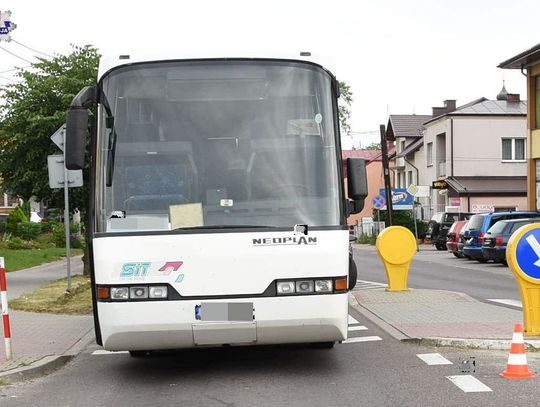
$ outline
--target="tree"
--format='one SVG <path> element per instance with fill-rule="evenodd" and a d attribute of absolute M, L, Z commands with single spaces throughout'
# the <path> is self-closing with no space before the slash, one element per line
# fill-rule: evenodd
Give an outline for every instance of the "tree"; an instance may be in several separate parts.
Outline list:
<path fill-rule="evenodd" d="M 379 143 L 374 143 L 376 142 L 372 143 L 368 146 L 364 148 L 367 150 L 381 150 L 381 144 Z"/>
<path fill-rule="evenodd" d="M 27 69 L 20 68 L 16 75 L 21 81 L 2 88 L 2 96 L 5 102 L 0 108 L 0 177 L 3 183 L 3 188 L 27 200 L 32 196 L 49 201 L 52 206 L 63 207 L 63 189 L 50 189 L 48 181 L 47 155 L 61 153 L 49 138 L 66 121 L 66 113 L 73 98 L 82 87 L 96 83 L 99 54 L 94 47 L 88 45 L 83 47 L 73 47 L 72 53 L 65 55 L 57 55 L 51 59 L 40 58 Z M 70 188 L 70 206 L 74 207 L 85 208 L 87 201 L 87 188 Z M 85 171 L 85 182 L 89 172 Z"/>
<path fill-rule="evenodd" d="M 349 121 L 351 116 L 350 109 L 350 105 L 352 104 L 353 98 L 352 92 L 349 85 L 345 82 L 341 81 L 339 83 L 340 96 L 338 105 L 338 109 L 340 125 L 341 129 L 343 133 L 348 133 L 351 129 Z"/>

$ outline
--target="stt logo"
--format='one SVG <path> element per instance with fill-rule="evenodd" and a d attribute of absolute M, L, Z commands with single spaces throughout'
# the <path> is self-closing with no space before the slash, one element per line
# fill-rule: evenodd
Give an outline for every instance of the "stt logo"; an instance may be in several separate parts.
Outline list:
<path fill-rule="evenodd" d="M 161 272 L 165 275 L 170 275 L 172 271 L 176 271 L 182 266 L 183 262 L 181 261 L 176 261 L 174 262 L 167 262 L 158 270 Z"/>
<path fill-rule="evenodd" d="M 121 277 L 145 277 L 148 273 L 149 268 L 151 263 L 146 263 L 140 262 L 142 263 L 125 263 L 122 267 Z"/>

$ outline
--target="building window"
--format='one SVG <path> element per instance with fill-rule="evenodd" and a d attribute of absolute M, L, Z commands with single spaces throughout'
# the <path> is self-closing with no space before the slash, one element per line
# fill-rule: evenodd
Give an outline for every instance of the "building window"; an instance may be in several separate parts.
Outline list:
<path fill-rule="evenodd" d="M 525 143 L 526 139 L 522 138 L 502 138 L 502 161 L 525 161 Z"/>
<path fill-rule="evenodd" d="M 433 165 L 433 143 L 431 142 L 429 143 L 427 143 L 427 166 L 429 166 Z"/>
<path fill-rule="evenodd" d="M 535 108 L 536 106 L 535 113 L 535 128 L 540 128 L 540 76 L 535 77 Z"/>
<path fill-rule="evenodd" d="M 408 185 L 409 187 L 412 183 L 413 185 L 413 174 L 412 170 L 410 171 L 408 171 Z"/>

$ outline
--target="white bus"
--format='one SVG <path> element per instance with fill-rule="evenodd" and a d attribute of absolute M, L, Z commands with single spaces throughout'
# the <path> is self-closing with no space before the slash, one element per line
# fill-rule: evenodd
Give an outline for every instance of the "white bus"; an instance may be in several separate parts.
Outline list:
<path fill-rule="evenodd" d="M 69 169 L 83 168 L 88 120 L 88 108 L 97 106 L 91 137 L 91 172 L 88 232 L 96 339 L 107 350 L 127 350 L 136 357 L 149 351 L 207 346 L 311 343 L 329 347 L 347 337 L 348 291 L 356 282 L 356 271 L 349 257 L 349 236 L 345 217 L 361 210 L 367 193 L 363 160 L 348 160 L 349 198 L 345 196 L 338 121 L 338 82 L 329 71 L 305 57 L 283 58 L 227 58 L 139 59 L 125 55 L 118 58 L 101 58 L 97 85 L 84 88 L 74 99 L 67 118 L 66 165 Z"/>

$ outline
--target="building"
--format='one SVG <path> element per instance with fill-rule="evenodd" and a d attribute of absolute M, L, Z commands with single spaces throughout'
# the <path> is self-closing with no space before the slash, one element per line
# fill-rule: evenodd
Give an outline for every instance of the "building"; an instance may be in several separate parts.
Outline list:
<path fill-rule="evenodd" d="M 365 204 L 364 208 L 360 213 L 349 216 L 348 221 L 348 225 L 356 224 L 357 221 L 361 221 L 363 217 L 372 217 L 374 208 L 373 203 L 374 198 L 379 195 L 380 189 L 384 189 L 384 182 L 382 162 L 382 155 L 380 150 L 343 150 L 342 154 L 344 166 L 346 166 L 346 162 L 347 158 L 363 158 L 366 162 L 366 169 L 369 195 L 365 200 Z M 389 146 L 389 154 L 393 154 L 394 150 L 394 146 Z M 347 174 L 346 167 L 342 173 Z M 345 185 L 347 185 L 347 181 L 345 178 Z"/>
<path fill-rule="evenodd" d="M 522 73 L 526 74 L 528 107 L 527 114 L 527 151 L 529 152 L 527 160 L 527 207 L 531 210 L 540 210 L 540 43 L 533 47 L 499 64 L 498 68 L 509 69 L 520 69 Z"/>
<path fill-rule="evenodd" d="M 480 98 L 457 108 L 455 100 L 445 100 L 443 107 L 433 107 L 432 115 L 390 115 L 386 136 L 388 140 L 395 140 L 397 149 L 395 164 L 395 185 L 399 188 L 406 188 L 412 184 L 419 186 L 434 186 L 429 197 L 416 199 L 423 209 L 418 216 L 428 220 L 433 213 L 445 211 L 451 206 L 454 211 L 473 212 L 526 209 L 526 114 L 527 104 L 516 94 L 509 94 L 504 87 L 495 100 Z"/>
<path fill-rule="evenodd" d="M 422 160 L 420 154 L 416 154 L 422 145 L 423 131 L 423 123 L 429 120 L 433 116 L 425 115 L 390 115 L 386 130 L 386 141 L 395 143 L 395 150 L 396 154 L 395 161 L 393 168 L 394 184 L 396 188 L 407 188 L 410 184 L 421 185 L 424 181 L 421 177 L 421 172 L 418 166 Z"/>
<path fill-rule="evenodd" d="M 504 85 L 496 100 L 480 98 L 462 106 L 455 108 L 455 101 L 445 101 L 445 107 L 450 107 L 447 112 L 437 115 L 435 110 L 432 118 L 424 123 L 425 179 L 435 181 L 446 180 L 446 188 L 434 189 L 431 196 L 432 206 L 435 212 L 444 211 L 449 206 L 463 212 L 486 212 L 500 210 L 518 210 L 526 209 L 526 102 L 520 100 L 520 95 L 507 93 Z"/>

